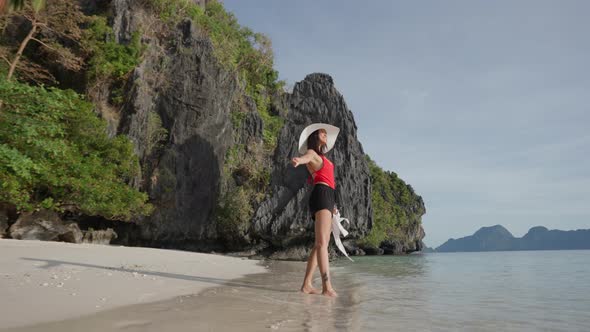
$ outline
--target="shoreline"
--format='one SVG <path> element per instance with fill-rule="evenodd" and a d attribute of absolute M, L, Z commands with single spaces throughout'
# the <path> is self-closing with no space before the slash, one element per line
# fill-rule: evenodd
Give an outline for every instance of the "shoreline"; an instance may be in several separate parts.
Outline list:
<path fill-rule="evenodd" d="M 248 275 L 267 272 L 261 261 L 222 255 L 163 249 L 43 241 L 0 239 L 0 308 L 3 318 L 0 322 L 0 329 L 19 328 L 60 321 L 75 319 L 123 307 L 164 301 L 200 293 L 209 288 L 222 286 L 231 281 Z"/>
<path fill-rule="evenodd" d="M 72 331 L 103 332 L 135 331 L 148 332 L 173 331 L 241 331 L 284 330 L 288 331 L 313 330 L 334 331 L 343 327 L 359 330 L 359 307 L 362 290 L 350 280 L 350 276 L 340 275 L 336 283 L 342 290 L 337 299 L 317 295 L 304 294 L 298 291 L 305 267 L 305 262 L 277 261 L 269 261 L 265 272 L 250 274 L 214 287 L 204 289 L 198 293 L 155 302 L 136 304 L 60 321 L 32 325 L 0 331 L 13 332 L 55 332 Z M 341 267 L 334 267 L 335 274 L 341 271 Z M 320 283 L 320 278 L 314 280 L 316 285 Z"/>
<path fill-rule="evenodd" d="M 366 331 L 378 331 L 387 330 L 394 326 L 399 330 L 430 330 L 453 331 L 463 328 L 485 331 L 507 330 L 514 331 L 546 329 L 587 331 L 590 325 L 587 314 L 590 303 L 585 295 L 590 286 L 582 277 L 588 274 L 590 266 L 586 252 L 570 252 L 556 251 L 551 254 L 532 252 L 527 255 L 514 255 L 504 252 L 495 253 L 494 257 L 465 255 L 461 258 L 444 255 L 426 255 L 386 257 L 381 256 L 361 257 L 353 263 L 341 258 L 329 266 L 338 297 L 334 299 L 318 295 L 308 295 L 298 292 L 306 266 L 304 262 L 278 261 L 264 261 L 265 272 L 251 274 L 206 288 L 199 292 L 160 301 L 129 305 L 60 321 L 0 330 L 0 332 L 54 332 L 73 331 L 100 332 L 223 331 Z M 313 281 L 317 287 L 321 281 L 318 275 Z M 572 292 L 571 284 L 577 286 Z"/>

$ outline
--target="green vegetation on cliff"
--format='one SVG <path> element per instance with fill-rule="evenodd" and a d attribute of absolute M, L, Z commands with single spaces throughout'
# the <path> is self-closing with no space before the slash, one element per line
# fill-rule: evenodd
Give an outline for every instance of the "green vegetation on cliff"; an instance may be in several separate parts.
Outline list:
<path fill-rule="evenodd" d="M 372 189 L 371 195 L 373 212 L 373 225 L 369 234 L 359 242 L 378 248 L 382 241 L 404 237 L 401 231 L 409 225 L 414 220 L 420 219 L 412 215 L 411 206 L 416 204 L 419 198 L 408 185 L 393 172 L 385 171 L 378 166 L 369 156 L 365 156 L 369 166 Z"/>
<path fill-rule="evenodd" d="M 152 208 L 145 193 L 140 193 L 127 183 L 138 174 L 139 164 L 133 152 L 133 145 L 127 137 L 121 136 L 111 138 L 107 136 L 106 124 L 93 110 L 93 106 L 72 90 L 63 90 L 55 86 L 65 86 L 58 80 L 73 75 L 77 78 L 87 77 L 88 81 L 75 79 L 65 85 L 83 92 L 88 83 L 107 83 L 114 103 L 121 103 L 124 81 L 127 75 L 139 62 L 141 47 L 138 33 L 129 45 L 120 45 L 114 42 L 113 34 L 104 17 L 90 17 L 83 14 L 77 2 L 65 0 L 50 0 L 38 2 L 22 1 L 11 10 L 0 15 L 1 36 L 0 41 L 0 56 L 5 60 L 0 68 L 0 145 L 0 202 L 10 204 L 22 211 L 44 208 L 60 211 L 69 210 L 111 219 L 128 220 L 134 216 L 150 214 Z M 54 87 L 32 86 L 24 83 L 36 84 L 45 83 Z M 14 32 L 24 28 L 25 34 Z"/>
<path fill-rule="evenodd" d="M 133 34 L 131 42 L 127 45 L 122 45 L 115 42 L 112 28 L 108 26 L 106 17 L 98 16 L 93 16 L 90 21 L 89 27 L 84 30 L 84 43 L 87 49 L 91 52 L 92 56 L 88 62 L 89 67 L 87 73 L 90 78 L 94 78 L 107 76 L 119 80 L 124 79 L 126 75 L 138 65 L 142 50 L 142 46 L 140 42 L 140 34 L 137 32 Z"/>
<path fill-rule="evenodd" d="M 198 25 L 211 41 L 215 57 L 226 70 L 236 73 L 241 85 L 241 94 L 234 97 L 231 113 L 231 119 L 235 135 L 242 126 L 250 109 L 246 105 L 249 98 L 256 104 L 256 109 L 263 123 L 262 142 L 251 142 L 247 144 L 236 144 L 227 151 L 223 168 L 220 193 L 215 215 L 218 234 L 228 248 L 239 248 L 245 239 L 253 213 L 264 197 L 270 180 L 271 166 L 268 161 L 276 146 L 279 133 L 283 125 L 283 119 L 276 114 L 271 113 L 272 96 L 280 96 L 283 90 L 284 82 L 278 80 L 278 73 L 273 67 L 273 54 L 270 38 L 240 25 L 234 15 L 226 11 L 222 4 L 214 0 L 203 8 L 188 0 L 150 0 L 150 4 L 163 22 L 172 26 L 184 19 L 189 18 Z M 234 136 L 234 142 L 240 141 Z"/>
<path fill-rule="evenodd" d="M 254 32 L 250 29 L 239 24 L 237 18 L 225 9 L 220 2 L 211 1 L 204 8 L 189 0 L 149 0 L 148 4 L 170 31 L 184 19 L 191 19 L 209 39 L 212 43 L 214 56 L 223 68 L 237 75 L 241 87 L 240 92 L 235 96 L 232 104 L 231 119 L 234 130 L 234 144 L 226 153 L 221 179 L 221 186 L 215 214 L 217 234 L 228 248 L 238 248 L 245 240 L 253 213 L 264 197 L 270 180 L 271 166 L 268 162 L 276 147 L 279 133 L 284 123 L 282 117 L 271 112 L 272 97 L 280 97 L 283 90 L 284 82 L 278 80 L 278 73 L 273 67 L 274 57 L 270 39 L 263 34 Z M 255 103 L 257 112 L 263 123 L 262 142 L 249 142 L 249 144 L 237 144 L 238 140 L 237 135 L 251 109 L 247 106 L 249 99 Z"/>
<path fill-rule="evenodd" d="M 0 83 L 0 99 L 3 103 L 0 113 L 0 201 L 13 204 L 20 210 L 31 210 L 42 207 L 60 211 L 64 209 L 79 211 L 88 215 L 99 215 L 111 219 L 129 220 L 133 215 L 149 214 L 152 208 L 147 202 L 147 194 L 138 192 L 125 183 L 138 173 L 138 162 L 129 139 L 123 136 L 109 138 L 106 133 L 106 123 L 92 111 L 92 105 L 72 91 L 53 88 L 35 87 L 2 79 Z"/>
<path fill-rule="evenodd" d="M 5 76 L 12 69 L 21 83 L 0 80 L 0 203 L 11 203 L 21 210 L 31 210 L 41 207 L 57 210 L 74 210 L 89 215 L 99 215 L 111 219 L 129 220 L 134 216 L 149 214 L 153 207 L 147 203 L 147 195 L 132 188 L 127 183 L 138 174 L 139 165 L 130 141 L 125 137 L 109 138 L 106 133 L 106 124 L 92 110 L 93 106 L 73 91 L 27 85 L 22 82 L 58 85 L 57 79 L 73 72 L 86 79 L 66 86 L 87 92 L 87 97 L 101 106 L 106 94 L 111 107 L 123 104 L 128 74 L 140 64 L 144 47 L 141 43 L 140 32 L 135 32 L 127 45 L 117 43 L 107 18 L 100 16 L 85 17 L 73 1 L 55 0 L 50 3 L 66 7 L 48 7 L 55 11 L 60 8 L 71 8 L 61 14 L 75 13 L 75 19 L 60 27 L 70 35 L 61 37 L 48 32 L 37 36 L 42 41 L 52 41 L 47 45 L 58 51 L 53 53 L 33 40 L 17 62 L 14 54 L 22 42 L 4 34 L 15 29 L 3 29 L 0 41 L 0 55 L 11 60 L 0 63 L 0 73 Z M 191 19 L 213 46 L 213 52 L 220 65 L 239 79 L 241 91 L 234 96 L 231 119 L 234 130 L 234 145 L 227 151 L 221 175 L 219 196 L 215 217 L 218 237 L 226 242 L 228 248 L 237 248 L 248 240 L 249 222 L 266 194 L 270 180 L 272 156 L 283 121 L 273 102 L 280 98 L 284 83 L 278 80 L 278 73 L 273 67 L 273 54 L 270 40 L 265 36 L 240 25 L 234 15 L 226 11 L 221 3 L 212 0 L 204 9 L 189 0 L 147 0 L 138 5 L 142 11 L 148 6 L 158 18 L 153 26 L 166 28 L 171 33 L 183 19 Z M 424 207 L 420 197 L 393 172 L 384 171 L 368 158 L 372 187 L 373 228 L 361 242 L 376 247 L 385 241 L 404 238 L 406 231 L 418 222 Z M 160 149 L 167 133 L 157 112 L 150 111 L 147 121 L 147 152 Z M 256 137 L 246 143 L 239 129 L 252 117 L 253 103 L 263 123 L 262 140 Z M 167 54 L 166 46 L 158 43 L 166 40 L 151 24 L 145 40 L 152 38 Z M 160 174 L 160 181 L 171 180 L 164 190 L 172 191 L 177 180 L 174 173 Z M 3 17 L 0 26 L 20 23 Z M 46 13 L 44 17 L 49 20 L 55 17 Z M 119 111 L 118 107 L 112 107 L 114 113 Z"/>
<path fill-rule="evenodd" d="M 221 194 L 216 209 L 216 214 L 217 231 L 220 237 L 229 249 L 239 248 L 243 244 L 250 225 L 251 220 L 256 208 L 260 204 L 264 197 L 270 181 L 270 167 L 267 163 L 267 157 L 264 152 L 262 143 L 252 143 L 247 147 L 241 144 L 236 144 L 227 152 L 221 180 Z"/>
<path fill-rule="evenodd" d="M 107 23 L 107 18 L 102 16 L 93 16 L 89 18 L 89 25 L 83 32 L 84 37 L 83 42 L 85 48 L 90 54 L 87 64 L 87 77 L 90 82 L 94 84 L 100 84 L 108 81 L 111 86 L 111 103 L 120 105 L 123 101 L 123 88 L 128 75 L 140 62 L 143 47 L 140 41 L 140 32 L 135 32 L 132 36 L 131 42 L 127 45 L 123 45 L 116 42 L 114 36 L 112 28 Z"/>

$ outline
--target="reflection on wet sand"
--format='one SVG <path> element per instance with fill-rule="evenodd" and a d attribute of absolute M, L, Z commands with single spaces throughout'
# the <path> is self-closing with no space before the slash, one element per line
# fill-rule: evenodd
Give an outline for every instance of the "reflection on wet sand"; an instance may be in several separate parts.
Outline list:
<path fill-rule="evenodd" d="M 354 287 L 354 280 L 347 275 L 338 275 L 339 281 L 334 283 L 338 286 L 339 296 L 337 299 L 328 298 L 321 296 L 303 296 L 303 314 L 299 321 L 299 326 L 301 326 L 303 331 L 314 331 L 353 330 L 355 331 L 360 330 L 359 307 L 361 300 L 361 287 L 358 286 Z"/>

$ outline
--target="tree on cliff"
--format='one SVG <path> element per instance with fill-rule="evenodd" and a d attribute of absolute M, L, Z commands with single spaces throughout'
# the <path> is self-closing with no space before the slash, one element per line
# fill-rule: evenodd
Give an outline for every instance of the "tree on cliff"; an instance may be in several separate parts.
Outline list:
<path fill-rule="evenodd" d="M 86 19 L 76 2 L 65 0 L 46 0 L 20 1 L 14 0 L 8 1 L 4 0 L 0 7 L 3 12 L 0 18 L 0 25 L 3 29 L 2 42 L 0 46 L 0 56 L 7 66 L 6 77 L 9 81 L 17 71 L 24 79 L 37 82 L 54 82 L 55 79 L 48 69 L 28 59 L 25 52 L 32 40 L 36 45 L 35 56 L 46 59 L 50 62 L 57 63 L 67 70 L 80 70 L 84 60 L 72 50 L 71 45 L 79 43 L 82 33 L 80 26 Z M 8 25 L 16 29 L 7 29 Z M 26 31 L 26 35 L 22 35 L 22 31 Z"/>
<path fill-rule="evenodd" d="M 96 116 L 92 105 L 74 91 L 32 86 L 21 82 L 57 83 L 51 72 L 77 71 L 84 67 L 96 71 L 121 63 L 118 48 L 104 56 L 103 50 L 113 50 L 100 33 L 94 38 L 95 19 L 84 32 L 80 27 L 90 19 L 83 15 L 75 0 L 0 0 L 0 203 L 7 203 L 24 212 L 42 208 L 101 216 L 108 219 L 128 220 L 136 216 L 149 214 L 154 208 L 147 202 L 148 196 L 127 185 L 139 173 L 139 164 L 130 140 L 124 136 L 108 137 L 105 121 Z M 88 37 L 81 43 L 82 35 Z"/>

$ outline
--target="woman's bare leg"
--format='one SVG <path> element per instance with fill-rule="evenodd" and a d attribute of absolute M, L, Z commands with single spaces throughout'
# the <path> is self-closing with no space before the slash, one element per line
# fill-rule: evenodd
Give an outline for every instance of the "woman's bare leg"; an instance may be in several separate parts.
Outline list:
<path fill-rule="evenodd" d="M 317 266 L 317 256 L 316 251 L 315 244 L 310 254 L 307 262 L 307 266 L 303 283 L 301 290 L 303 293 L 310 294 L 321 294 L 321 292 L 313 287 L 312 284 L 313 273 L 314 273 Z"/>
<path fill-rule="evenodd" d="M 317 211 L 315 215 L 315 247 L 317 255 L 317 259 L 322 279 L 322 294 L 327 296 L 336 297 L 337 294 L 332 287 L 329 274 L 329 267 L 328 248 L 331 231 L 331 223 L 332 215 L 330 210 L 324 209 L 323 210 Z"/>

